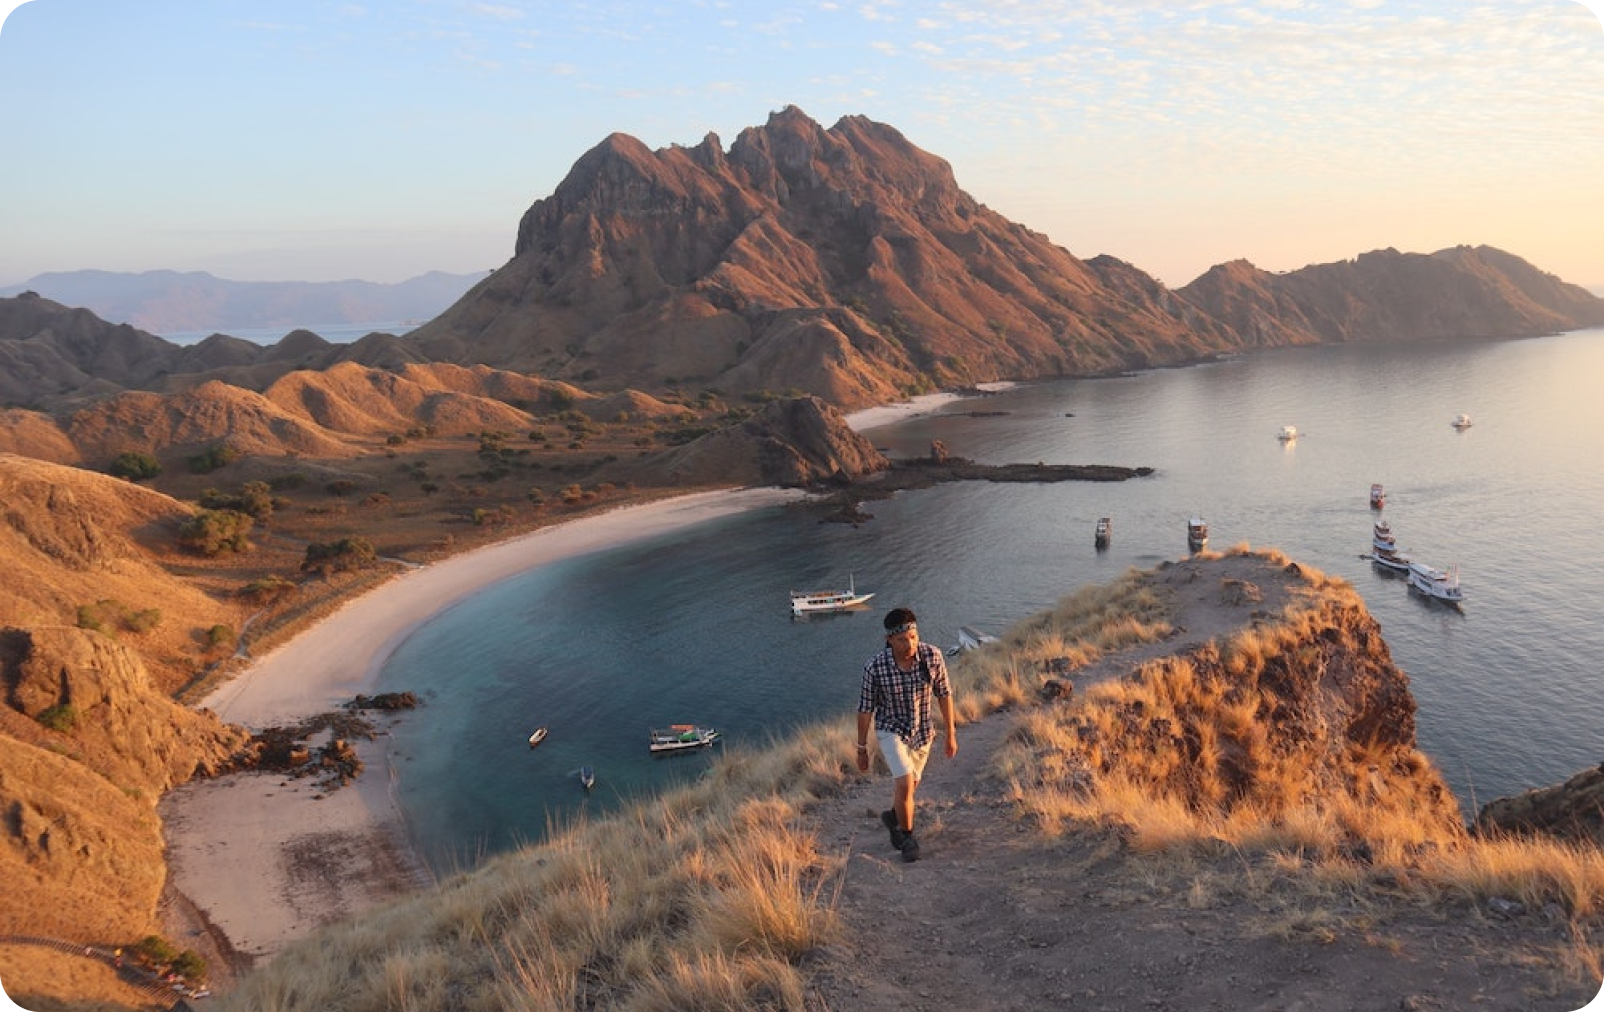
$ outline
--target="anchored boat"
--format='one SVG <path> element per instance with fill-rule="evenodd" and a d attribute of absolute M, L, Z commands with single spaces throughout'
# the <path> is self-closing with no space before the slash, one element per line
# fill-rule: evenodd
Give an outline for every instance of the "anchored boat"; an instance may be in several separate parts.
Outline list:
<path fill-rule="evenodd" d="M 858 594 L 855 589 L 855 582 L 850 576 L 848 590 L 791 591 L 791 604 L 793 615 L 845 611 L 861 607 L 875 595 L 871 593 Z"/>
<path fill-rule="evenodd" d="M 653 753 L 672 753 L 709 747 L 719 740 L 720 735 L 717 730 L 686 724 L 675 724 L 666 729 L 651 729 L 649 739 L 649 751 Z"/>

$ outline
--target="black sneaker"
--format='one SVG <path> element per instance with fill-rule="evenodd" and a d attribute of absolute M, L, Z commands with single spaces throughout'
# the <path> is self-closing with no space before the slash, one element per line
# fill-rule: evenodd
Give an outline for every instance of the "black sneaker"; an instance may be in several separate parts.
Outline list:
<path fill-rule="evenodd" d="M 909 834 L 898 826 L 898 821 L 893 810 L 886 810 L 881 813 L 881 820 L 889 832 L 891 847 L 897 850 L 901 850 Z"/>
<path fill-rule="evenodd" d="M 904 836 L 900 849 L 904 861 L 910 863 L 920 859 L 920 847 L 913 834 L 909 832 L 904 834 Z"/>

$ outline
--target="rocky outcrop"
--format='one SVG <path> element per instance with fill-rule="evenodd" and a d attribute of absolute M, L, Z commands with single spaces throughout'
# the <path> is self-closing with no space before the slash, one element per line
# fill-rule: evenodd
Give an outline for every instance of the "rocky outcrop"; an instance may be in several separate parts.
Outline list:
<path fill-rule="evenodd" d="M 1473 828 L 1479 833 L 1490 835 L 1501 833 L 1525 836 L 1539 835 L 1604 846 L 1604 765 L 1579 772 L 1562 784 L 1526 792 L 1517 796 L 1499 799 L 1485 805 L 1477 815 Z"/>
<path fill-rule="evenodd" d="M 1437 770 L 1416 746 L 1415 704 L 1407 677 L 1393 662 L 1378 624 L 1353 588 L 1296 565 L 1277 552 L 1234 552 L 1221 556 L 1195 556 L 1138 577 L 1145 591 L 1162 599 L 1178 640 L 1161 655 L 1138 663 L 1122 681 L 1087 693 L 1087 704 L 1063 718 L 1075 747 L 1063 762 L 1068 783 L 1087 789 L 1117 781 L 1219 818 L 1242 816 L 1273 822 L 1316 811 L 1364 813 L 1340 830 L 1362 858 L 1366 821 L 1385 824 L 1384 812 L 1408 821 L 1431 839 L 1454 841 L 1465 833 L 1459 805 Z M 1095 681 L 1095 669 L 1079 673 L 1076 686 Z"/>
<path fill-rule="evenodd" d="M 155 929 L 156 904 L 165 876 L 161 831 L 154 807 L 163 790 L 224 767 L 249 738 L 244 731 L 178 705 L 154 689 L 139 657 L 104 634 L 73 628 L 0 629 L 0 681 L 6 694 L 0 712 L 0 791 L 0 872 L 7 884 L 0 902 L 0 922 L 32 934 L 103 942 L 137 938 Z"/>
<path fill-rule="evenodd" d="M 772 485 L 799 487 L 854 479 L 889 468 L 889 462 L 864 438 L 852 430 L 838 411 L 817 397 L 776 400 L 749 419 L 704 435 L 684 446 L 668 452 L 643 467 L 643 477 L 670 485 Z"/>

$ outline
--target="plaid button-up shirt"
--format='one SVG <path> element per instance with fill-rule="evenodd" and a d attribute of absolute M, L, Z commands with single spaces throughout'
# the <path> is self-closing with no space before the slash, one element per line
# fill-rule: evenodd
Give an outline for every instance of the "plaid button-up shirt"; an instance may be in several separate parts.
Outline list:
<path fill-rule="evenodd" d="M 939 649 L 930 644 L 921 642 L 918 647 L 916 664 L 911 671 L 904 671 L 896 663 L 892 649 L 887 647 L 869 659 L 864 666 L 858 712 L 875 714 L 875 730 L 897 734 L 912 748 L 922 748 L 935 738 L 931 712 L 933 698 L 945 698 L 951 694 L 944 657 Z"/>

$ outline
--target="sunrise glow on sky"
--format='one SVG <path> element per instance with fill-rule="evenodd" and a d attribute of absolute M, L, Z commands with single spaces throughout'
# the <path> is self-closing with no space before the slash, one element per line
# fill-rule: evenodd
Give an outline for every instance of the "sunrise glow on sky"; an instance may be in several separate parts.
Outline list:
<path fill-rule="evenodd" d="M 1160 3 L 1143 0 L 685 0 L 320 2 L 316 0 L 31 0 L 11 8 L 0 31 L 0 103 L 7 120 L 8 152 L 0 166 L 0 286 L 55 270 L 202 270 L 234 280 L 400 280 L 431 270 L 493 270 L 511 256 L 519 215 L 553 190 L 578 158 L 612 132 L 629 133 L 653 148 L 695 144 L 712 131 L 728 146 L 740 131 L 793 104 L 827 127 L 846 114 L 885 122 L 952 165 L 959 185 L 979 201 L 1084 258 L 1111 253 L 1178 287 L 1227 259 L 1283 271 L 1387 247 L 1421 253 L 1463 243 L 1496 245 L 1574 283 L 1604 288 L 1604 23 L 1578 0 L 1243 0 Z"/>

